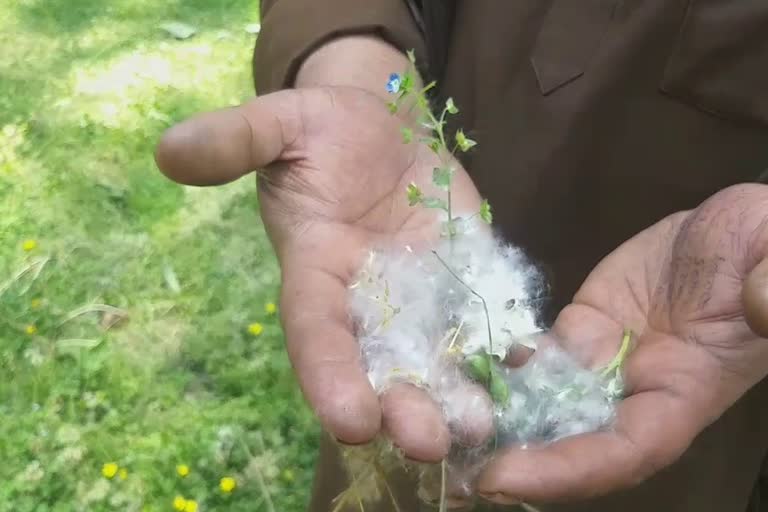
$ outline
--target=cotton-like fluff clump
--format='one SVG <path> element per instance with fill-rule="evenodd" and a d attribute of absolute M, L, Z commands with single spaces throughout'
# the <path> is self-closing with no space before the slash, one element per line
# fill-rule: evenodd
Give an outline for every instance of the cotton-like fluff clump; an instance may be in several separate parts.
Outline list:
<path fill-rule="evenodd" d="M 441 374 L 439 352 L 436 347 L 439 339 L 445 336 L 449 320 L 440 314 L 440 291 L 437 286 L 437 279 L 422 268 L 423 262 L 410 251 L 404 248 L 401 252 L 371 252 L 358 280 L 351 287 L 351 306 L 364 359 L 372 386 L 381 393 L 395 382 L 407 381 L 429 389 L 438 387 Z"/>
<path fill-rule="evenodd" d="M 531 337 L 542 330 L 536 323 L 537 301 L 533 296 L 538 294 L 538 272 L 525 259 L 520 250 L 499 243 L 489 231 L 480 227 L 477 223 L 462 222 L 462 235 L 452 240 L 443 240 L 435 249 L 417 253 L 406 247 L 383 251 L 372 251 L 351 289 L 351 314 L 356 323 L 364 358 L 369 364 L 369 376 L 375 388 L 381 390 L 385 380 L 401 380 L 404 371 L 427 380 L 442 346 L 446 351 L 468 355 L 483 350 L 490 353 L 488 334 L 488 317 L 490 322 L 494 354 L 503 359 L 509 349 L 518 344 L 535 348 Z M 480 296 L 489 310 L 487 316 Z"/>
<path fill-rule="evenodd" d="M 516 344 L 523 345 L 529 348 L 536 348 L 531 336 L 541 331 L 536 321 L 539 287 L 539 277 L 537 269 L 528 262 L 521 250 L 501 243 L 488 232 L 474 225 L 464 223 L 462 236 L 452 243 L 445 241 L 441 252 L 444 256 L 450 256 L 456 272 L 464 283 L 475 291 L 477 295 L 463 293 L 466 302 L 460 306 L 461 318 L 465 323 L 468 338 L 463 347 L 463 353 L 470 354 L 482 349 L 488 352 L 488 323 L 481 297 L 486 301 L 493 343 L 492 353 L 503 359 L 510 348 Z M 452 276 L 447 276 L 447 288 L 460 286 Z"/>
<path fill-rule="evenodd" d="M 557 346 L 547 346 L 538 349 L 522 368 L 505 370 L 505 376 L 510 392 L 509 405 L 500 412 L 499 429 L 503 444 L 516 443 L 520 444 L 550 442 L 570 436 L 599 430 L 613 418 L 614 405 L 611 393 L 606 390 L 604 381 L 598 373 L 583 368 L 568 354 Z"/>
<path fill-rule="evenodd" d="M 487 421 L 488 406 L 472 402 L 465 390 L 473 381 L 465 366 L 471 357 L 494 355 L 496 367 L 515 346 L 522 345 L 536 350 L 530 360 L 521 368 L 500 367 L 499 371 L 508 392 L 492 406 L 496 432 L 492 446 L 497 448 L 509 443 L 550 442 L 566 436 L 597 430 L 612 419 L 615 389 L 606 390 L 600 375 L 581 367 L 564 351 L 550 346 L 538 350 L 533 340 L 543 330 L 537 323 L 537 309 L 541 283 L 539 274 L 519 250 L 501 243 L 488 228 L 478 223 L 458 221 L 460 235 L 451 240 L 443 238 L 435 247 L 417 251 L 405 246 L 371 251 L 350 289 L 349 304 L 368 377 L 374 389 L 381 394 L 396 383 L 406 382 L 423 388 L 442 409 L 446 421 L 454 437 L 452 450 L 447 462 L 456 486 L 468 492 L 475 477 L 491 454 L 488 446 L 462 445 L 460 423 Z M 423 484 L 434 479 L 434 471 L 423 472 Z"/>

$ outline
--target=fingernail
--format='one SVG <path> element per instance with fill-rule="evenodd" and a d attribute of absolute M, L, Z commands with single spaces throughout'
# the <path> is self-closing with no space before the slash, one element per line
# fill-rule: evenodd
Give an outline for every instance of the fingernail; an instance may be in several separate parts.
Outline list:
<path fill-rule="evenodd" d="M 511 496 L 501 493 L 479 493 L 485 500 L 495 503 L 505 505 L 515 505 L 520 503 L 520 500 Z"/>
<path fill-rule="evenodd" d="M 346 447 L 356 447 L 368 445 L 369 441 L 365 442 L 350 442 L 342 440 L 338 437 L 334 437 L 335 442 L 340 445 Z"/>

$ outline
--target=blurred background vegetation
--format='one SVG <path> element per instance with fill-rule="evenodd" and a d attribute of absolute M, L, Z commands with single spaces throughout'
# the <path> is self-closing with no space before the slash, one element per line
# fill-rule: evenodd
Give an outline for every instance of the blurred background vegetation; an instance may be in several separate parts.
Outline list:
<path fill-rule="evenodd" d="M 318 430 L 296 387 L 285 352 L 276 309 L 279 273 L 258 216 L 253 178 L 216 189 L 183 188 L 170 182 L 156 170 L 152 151 L 163 129 L 196 112 L 236 104 L 253 96 L 250 59 L 258 28 L 258 3 L 252 0 L 3 0 L 0 12 L 0 262 L 0 511 L 299 511 L 308 498 Z"/>

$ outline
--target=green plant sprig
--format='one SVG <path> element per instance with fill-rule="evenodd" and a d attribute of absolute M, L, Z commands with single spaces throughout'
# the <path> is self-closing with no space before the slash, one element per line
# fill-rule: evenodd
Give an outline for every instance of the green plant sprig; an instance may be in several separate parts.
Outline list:
<path fill-rule="evenodd" d="M 408 108 L 408 115 L 415 108 L 419 109 L 418 124 L 429 131 L 430 135 L 418 139 L 439 157 L 440 165 L 433 169 L 432 182 L 435 186 L 447 193 L 445 199 L 425 195 L 421 188 L 415 183 L 411 182 L 407 187 L 406 194 L 410 206 L 420 205 L 426 208 L 438 208 L 446 212 L 448 218 L 445 231 L 451 242 L 458 234 L 452 208 L 452 187 L 455 170 L 454 164 L 457 151 L 467 152 L 478 144 L 467 136 L 462 129 L 458 129 L 454 135 L 452 147 L 450 149 L 445 130 L 447 116 L 459 114 L 459 110 L 452 98 L 447 99 L 438 117 L 432 110 L 426 94 L 436 86 L 435 80 L 420 88 L 416 86 L 416 61 L 414 51 L 407 51 L 409 66 L 401 76 L 393 72 L 387 85 L 387 91 L 398 96 L 388 106 L 392 114 L 398 113 L 407 99 L 413 98 L 413 102 Z M 489 351 L 476 356 L 482 359 L 480 374 L 475 376 L 487 387 L 495 402 L 503 404 L 509 400 L 508 390 L 499 373 L 495 369 L 490 319 L 485 299 L 465 283 L 437 253 L 433 251 L 438 259 L 453 276 L 482 302 L 487 322 Z M 471 217 L 478 216 L 489 225 L 492 221 L 491 205 L 484 198 L 478 211 Z M 414 131 L 409 125 L 401 129 L 403 143 L 408 144 L 414 141 Z"/>
<path fill-rule="evenodd" d="M 393 73 L 387 86 L 389 92 L 398 95 L 389 105 L 390 112 L 397 114 L 408 97 L 415 99 L 408 110 L 409 115 L 415 107 L 419 110 L 418 125 L 428 130 L 430 134 L 417 139 L 428 147 L 438 156 L 440 164 L 433 169 L 432 183 L 446 193 L 445 199 L 426 195 L 416 183 L 411 182 L 407 187 L 406 194 L 410 206 L 420 205 L 426 208 L 442 209 L 447 214 L 446 233 L 451 240 L 458 234 L 453 214 L 452 191 L 453 178 L 456 169 L 453 163 L 457 152 L 467 152 L 478 144 L 466 135 L 462 129 L 458 129 L 454 134 L 452 147 L 450 148 L 446 134 L 447 116 L 459 114 L 459 110 L 452 98 L 447 99 L 439 115 L 435 115 L 430 105 L 427 93 L 437 85 L 434 81 L 421 88 L 416 86 L 416 60 L 413 50 L 407 52 L 409 63 L 408 69 L 401 76 Z M 484 199 L 476 215 L 489 224 L 493 221 L 490 204 Z M 401 129 L 404 144 L 412 143 L 414 139 L 414 129 L 408 126 Z"/>

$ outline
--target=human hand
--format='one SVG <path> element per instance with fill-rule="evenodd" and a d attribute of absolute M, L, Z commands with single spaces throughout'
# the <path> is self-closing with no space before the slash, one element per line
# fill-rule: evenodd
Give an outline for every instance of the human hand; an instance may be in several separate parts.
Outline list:
<path fill-rule="evenodd" d="M 427 209 L 408 207 L 406 188 L 410 182 L 429 183 L 438 157 L 422 144 L 403 144 L 399 131 L 404 119 L 392 115 L 380 97 L 357 87 L 308 87 L 269 94 L 239 107 L 198 116 L 169 129 L 158 146 L 157 163 L 166 175 L 179 182 L 194 185 L 224 184 L 259 168 L 259 199 L 262 216 L 282 269 L 281 310 L 289 354 L 304 393 L 325 428 L 339 440 L 350 444 L 365 443 L 382 429 L 411 458 L 424 461 L 440 461 L 450 448 L 450 437 L 439 407 L 423 392 L 406 384 L 394 388 L 379 400 L 366 377 L 347 310 L 347 290 L 371 247 L 423 243 L 436 235 L 436 216 Z M 458 164 L 453 183 L 453 198 L 456 211 L 477 211 L 481 200 L 467 173 Z"/>
<path fill-rule="evenodd" d="M 552 332 L 565 348 L 590 367 L 601 367 L 616 354 L 624 326 L 640 334 L 624 368 L 627 397 L 618 407 L 616 423 L 611 430 L 567 438 L 547 446 L 509 449 L 495 458 L 478 480 L 477 491 L 491 501 L 506 504 L 521 502 L 553 502 L 594 497 L 638 484 L 680 457 L 697 435 L 729 408 L 738 398 L 768 374 L 768 304 L 768 187 L 761 185 L 739 185 L 717 193 L 694 210 L 675 214 L 635 236 L 604 259 L 592 272 L 570 304 L 559 314 Z"/>

